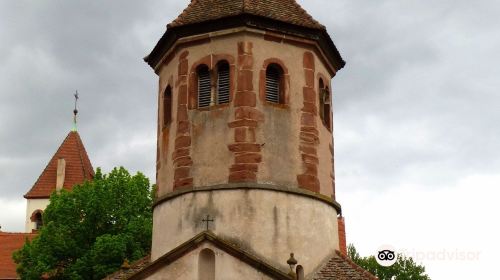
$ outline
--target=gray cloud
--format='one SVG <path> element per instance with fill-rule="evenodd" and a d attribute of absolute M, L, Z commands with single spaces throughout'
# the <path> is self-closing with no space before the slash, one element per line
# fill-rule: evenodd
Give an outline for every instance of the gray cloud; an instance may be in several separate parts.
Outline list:
<path fill-rule="evenodd" d="M 500 26 L 497 17 L 500 6 L 492 1 L 478 1 L 473 4 L 465 1 L 439 1 L 432 4 L 420 1 L 301 1 L 302 5 L 326 25 L 347 61 L 347 65 L 333 80 L 335 93 L 336 161 L 337 179 L 339 191 L 352 188 L 378 188 L 395 187 L 408 182 L 416 182 L 433 187 L 455 182 L 465 175 L 494 173 L 500 168 L 500 149 L 497 141 L 500 97 L 495 91 L 500 85 L 496 68 L 500 60 L 497 50 L 500 40 L 496 33 Z M 329 13 L 323 13 L 325 5 L 329 7 Z"/>
<path fill-rule="evenodd" d="M 150 178 L 154 175 L 156 119 L 156 79 L 154 73 L 142 60 L 163 32 L 167 23 L 177 14 L 186 3 L 169 3 L 165 1 L 109 1 L 92 3 L 59 1 L 48 2 L 16 1 L 5 1 L 0 4 L 0 31 L 1 35 L 0 54 L 0 140 L 2 144 L 0 148 L 0 186 L 2 197 L 18 198 L 30 188 L 71 127 L 73 92 L 78 89 L 81 97 L 80 101 L 79 130 L 95 166 L 102 166 L 108 170 L 114 166 L 123 165 L 132 170 L 143 170 Z M 130 141 L 143 136 L 150 140 L 148 145 Z"/>
<path fill-rule="evenodd" d="M 385 180 L 375 180 L 386 186 L 386 179 L 395 183 L 415 173 L 424 172 L 436 181 L 453 179 L 466 170 L 470 172 L 493 170 L 498 167 L 498 150 L 495 142 L 498 98 L 494 91 L 499 85 L 494 71 L 499 59 L 496 52 L 499 42 L 494 35 L 499 26 L 492 2 L 480 1 L 473 5 L 465 1 L 440 1 L 431 6 L 419 1 L 299 1 L 309 12 L 326 25 L 348 63 L 334 80 L 338 181 L 342 182 L 343 174 L 361 174 L 370 178 L 385 176 Z M 121 1 L 117 10 L 117 1 L 94 3 L 54 1 L 50 3 L 23 1 L 2 2 L 0 29 L 2 33 L 0 78 L 2 93 L 0 97 L 1 120 L 0 137 L 1 142 L 2 188 L 7 196 L 17 196 L 20 188 L 29 188 L 69 129 L 71 117 L 71 93 L 78 88 L 81 94 L 79 128 L 95 165 L 107 167 L 124 164 L 153 176 L 154 139 L 137 151 L 126 144 L 139 135 L 155 135 L 156 77 L 142 60 L 163 32 L 166 24 L 187 5 L 187 1 L 149 1 L 145 2 Z M 130 148 L 120 150 L 117 143 L 121 143 Z M 345 135 L 354 135 L 359 139 L 349 139 Z"/>

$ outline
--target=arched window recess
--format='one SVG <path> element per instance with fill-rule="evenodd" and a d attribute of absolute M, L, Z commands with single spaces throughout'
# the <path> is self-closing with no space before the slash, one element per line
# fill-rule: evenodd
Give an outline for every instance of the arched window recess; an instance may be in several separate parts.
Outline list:
<path fill-rule="evenodd" d="M 199 255 L 198 262 L 198 279 L 201 280 L 215 280 L 215 252 L 210 249 L 206 248 L 202 250 L 201 250 Z"/>
<path fill-rule="evenodd" d="M 35 210 L 32 214 L 30 218 L 31 221 L 35 223 L 34 228 L 36 230 L 40 230 L 43 225 L 43 215 L 42 217 L 43 211 L 41 210 Z"/>
<path fill-rule="evenodd" d="M 322 121 L 326 128 L 329 130 L 331 129 L 331 94 L 329 88 L 324 83 L 322 79 L 320 77 L 319 82 L 319 114 Z"/>
<path fill-rule="evenodd" d="M 163 126 L 166 127 L 171 123 L 172 117 L 172 91 L 170 86 L 169 84 L 165 90 L 163 97 Z"/>

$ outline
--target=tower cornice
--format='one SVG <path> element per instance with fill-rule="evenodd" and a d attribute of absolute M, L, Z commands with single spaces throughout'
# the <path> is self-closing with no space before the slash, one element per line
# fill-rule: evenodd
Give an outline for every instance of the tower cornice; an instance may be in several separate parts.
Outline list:
<path fill-rule="evenodd" d="M 284 37 L 295 38 L 299 38 L 316 44 L 319 52 L 321 52 L 327 63 L 330 67 L 331 74 L 334 74 L 345 66 L 345 62 L 339 52 L 326 30 L 322 29 L 306 27 L 288 23 L 260 16 L 249 14 L 240 14 L 240 15 L 222 18 L 193 24 L 178 26 L 168 28 L 149 55 L 143 59 L 157 72 L 160 64 L 177 45 L 179 40 L 183 38 L 212 33 L 213 32 L 241 27 L 248 27 L 261 30 L 265 33 L 268 32 L 276 34 L 283 34 Z"/>
<path fill-rule="evenodd" d="M 183 188 L 175 190 L 165 195 L 156 198 L 152 209 L 168 201 L 186 194 L 192 193 L 217 191 L 236 190 L 263 190 L 279 192 L 306 197 L 322 202 L 334 208 L 340 216 L 341 212 L 341 206 L 338 202 L 327 196 L 317 193 L 309 191 L 305 189 L 288 187 L 279 185 L 271 184 L 245 183 L 230 183 L 226 184 L 222 184 L 210 186 L 191 188 Z"/>

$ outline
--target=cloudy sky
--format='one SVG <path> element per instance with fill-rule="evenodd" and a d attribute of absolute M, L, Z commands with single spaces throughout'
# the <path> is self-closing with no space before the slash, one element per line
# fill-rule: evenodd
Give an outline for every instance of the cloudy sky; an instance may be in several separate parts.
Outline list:
<path fill-rule="evenodd" d="M 300 4 L 327 27 L 347 63 L 334 80 L 337 194 L 346 218 L 348 242 L 355 244 L 363 255 L 372 254 L 381 244 L 390 244 L 412 256 L 425 265 L 432 279 L 488 279 L 495 271 L 500 234 L 499 219 L 493 214 L 500 212 L 496 195 L 500 193 L 500 96 L 497 91 L 500 86 L 500 19 L 500 5 L 493 0 L 448 0 L 430 1 L 408 0 L 298 0 Z M 71 128 L 73 95 L 77 88 L 80 93 L 79 130 L 93 164 L 107 171 L 120 164 L 133 171 L 141 170 L 154 180 L 157 79 L 152 71 L 142 60 L 163 33 L 166 25 L 187 6 L 189 0 L 28 1 L 0 0 L 0 224 L 3 231 L 23 231 L 26 204 L 23 198 Z"/>

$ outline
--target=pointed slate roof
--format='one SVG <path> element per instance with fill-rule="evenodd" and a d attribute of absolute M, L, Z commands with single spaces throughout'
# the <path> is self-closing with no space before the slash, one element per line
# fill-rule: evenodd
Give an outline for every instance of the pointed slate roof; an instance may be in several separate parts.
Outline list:
<path fill-rule="evenodd" d="M 49 162 L 44 170 L 28 193 L 24 197 L 28 199 L 39 198 L 49 198 L 52 192 L 56 190 L 57 166 L 58 159 L 65 159 L 66 164 L 65 171 L 65 179 L 63 187 L 64 189 L 71 190 L 74 185 L 82 183 L 86 180 L 91 180 L 94 176 L 94 171 L 82 141 L 77 131 L 71 131 L 60 146 L 57 151 Z"/>
<path fill-rule="evenodd" d="M 181 15 L 171 23 L 167 27 L 174 27 L 196 23 L 244 14 L 247 14 L 264 17 L 304 27 L 316 29 L 325 29 L 325 27 L 315 20 L 294 0 L 192 0 L 188 7 L 183 11 Z"/>

